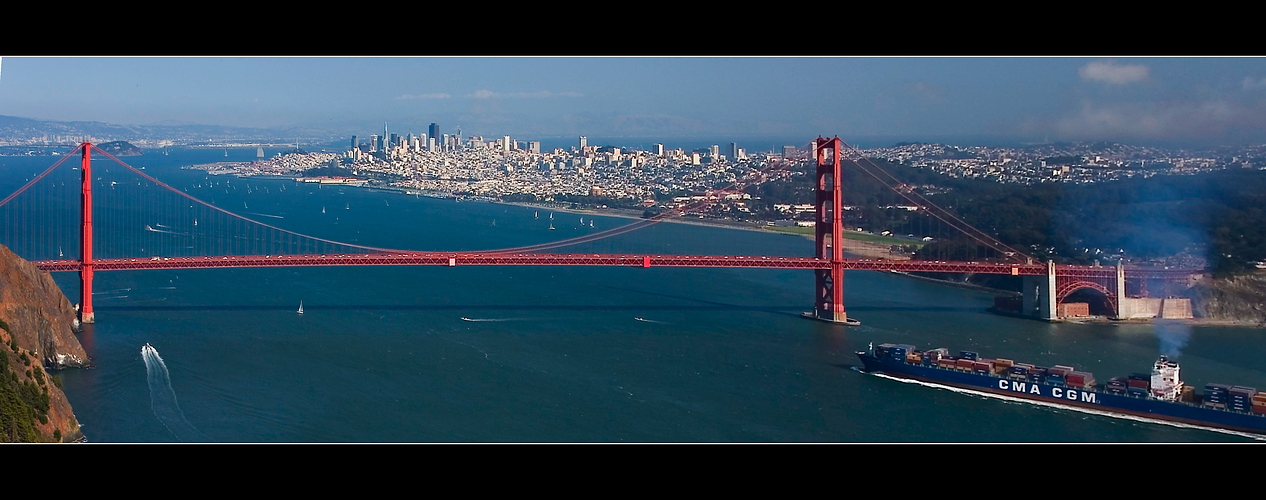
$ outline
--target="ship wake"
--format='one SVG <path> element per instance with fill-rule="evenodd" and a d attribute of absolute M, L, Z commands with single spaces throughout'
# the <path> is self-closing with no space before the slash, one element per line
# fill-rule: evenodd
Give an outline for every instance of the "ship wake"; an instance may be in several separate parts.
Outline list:
<path fill-rule="evenodd" d="M 181 442 L 205 442 L 209 440 L 187 421 L 177 402 L 170 380 L 169 372 L 163 360 L 152 346 L 147 344 L 142 347 L 141 353 L 146 366 L 149 390 L 151 394 L 151 407 L 154 414 L 163 425 Z"/>
<path fill-rule="evenodd" d="M 1155 424 L 1161 424 L 1175 427 L 1210 431 L 1244 437 L 1260 441 L 1266 441 L 1266 436 L 1263 436 L 1231 430 L 1142 417 L 1124 414 L 1078 407 L 1055 404 L 1042 401 L 1018 398 L 985 392 L 933 383 L 896 377 L 881 373 L 870 373 L 875 376 L 900 382 L 947 390 L 955 392 L 1019 403 L 1024 403 L 1058 409 L 1069 410 L 1106 417 Z"/>

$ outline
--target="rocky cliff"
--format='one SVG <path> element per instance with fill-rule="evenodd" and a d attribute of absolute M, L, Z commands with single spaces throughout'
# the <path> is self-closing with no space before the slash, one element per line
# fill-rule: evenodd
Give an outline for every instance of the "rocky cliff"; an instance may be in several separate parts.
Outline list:
<path fill-rule="evenodd" d="M 48 274 L 0 245 L 0 342 L 0 356 L 6 357 L 0 363 L 0 403 L 0 441 L 70 441 L 82 437 L 78 423 L 57 379 L 44 372 L 44 367 L 52 369 L 89 366 L 90 360 L 75 335 L 76 311 Z"/>
<path fill-rule="evenodd" d="M 1266 275 L 1255 273 L 1207 280 L 1186 291 L 1183 295 L 1192 299 L 1193 312 L 1196 317 L 1261 325 L 1266 325 Z"/>

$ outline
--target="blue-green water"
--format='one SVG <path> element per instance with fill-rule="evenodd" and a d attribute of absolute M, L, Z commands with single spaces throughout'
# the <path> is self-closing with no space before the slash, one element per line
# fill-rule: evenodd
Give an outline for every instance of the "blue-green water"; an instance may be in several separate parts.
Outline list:
<path fill-rule="evenodd" d="M 846 277 L 846 305 L 863 326 L 847 328 L 799 318 L 812 296 L 812 275 L 805 271 L 701 269 L 474 267 L 406 267 L 243 269 L 97 273 L 97 320 L 80 337 L 97 367 L 62 371 L 64 389 L 91 442 L 175 442 L 178 434 L 219 442 L 1242 442 L 1242 437 L 989 399 L 859 374 L 854 352 L 872 341 L 968 350 L 1046 365 L 1065 364 L 1094 372 L 1099 380 L 1148 369 L 1161 348 L 1152 327 L 1052 324 L 990 315 L 991 295 L 876 273 L 854 272 Z M 576 214 L 555 213 L 555 231 L 548 231 L 548 212 L 502 205 L 421 198 L 359 189 L 304 188 L 288 181 L 250 181 L 251 185 L 288 187 L 249 194 L 253 211 L 286 217 L 268 222 L 327 238 L 395 248 L 469 250 L 533 244 L 615 227 L 628 220 L 595 216 L 595 229 L 581 228 Z M 812 244 L 801 237 L 661 223 L 645 230 L 558 251 L 808 255 Z M 1188 383 L 1218 382 L 1266 387 L 1262 329 L 1192 327 L 1180 359 Z M 158 417 L 141 349 L 150 342 L 166 363 L 172 393 L 189 428 L 173 432 Z M 205 179 L 201 173 L 176 169 L 178 165 L 224 160 L 222 149 L 126 158 L 177 188 Z M 0 157 L 3 193 L 51 159 Z M 53 275 L 74 303 L 78 301 L 76 274 Z M 254 150 L 231 151 L 235 159 L 250 160 Z M 228 208 L 241 200 L 216 200 Z"/>

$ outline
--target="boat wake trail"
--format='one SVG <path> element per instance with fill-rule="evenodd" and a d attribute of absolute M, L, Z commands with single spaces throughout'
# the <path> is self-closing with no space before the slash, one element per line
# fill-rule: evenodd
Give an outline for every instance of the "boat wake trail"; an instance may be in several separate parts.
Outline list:
<path fill-rule="evenodd" d="M 947 390 L 955 392 L 1002 400 L 1015 403 L 1023 403 L 1063 410 L 1067 410 L 1119 419 L 1191 429 L 1197 429 L 1239 436 L 1261 441 L 1266 441 L 1266 437 L 1227 429 L 1223 429 L 1148 418 L 1111 412 L 1053 404 L 1034 400 L 1017 398 L 945 385 L 894 377 L 881 373 L 873 373 L 874 376 L 900 382 Z"/>
<path fill-rule="evenodd" d="M 528 318 L 475 318 L 461 317 L 460 319 L 464 321 L 473 322 L 497 322 L 516 321 L 521 321 L 530 319 Z"/>
<path fill-rule="evenodd" d="M 187 236 L 189 234 L 180 232 L 156 229 L 149 225 L 145 225 L 145 231 L 171 234 Z M 167 227 L 163 226 L 159 225 L 162 227 Z"/>
<path fill-rule="evenodd" d="M 659 324 L 671 324 L 666 322 L 654 320 L 647 319 L 639 317 L 635 317 L 634 319 L 638 321 L 643 322 Z"/>
<path fill-rule="evenodd" d="M 160 422 L 181 442 L 205 442 L 210 441 L 187 421 L 177 402 L 166 365 L 155 349 L 147 343 L 141 350 L 142 357 L 146 365 L 148 384 L 151 395 L 151 409 Z"/>

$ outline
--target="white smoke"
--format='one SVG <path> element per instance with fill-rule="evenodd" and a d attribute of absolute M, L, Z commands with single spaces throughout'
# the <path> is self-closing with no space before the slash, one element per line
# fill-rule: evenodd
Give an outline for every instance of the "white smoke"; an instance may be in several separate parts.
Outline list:
<path fill-rule="evenodd" d="M 1160 350 L 1161 354 L 1172 358 L 1180 356 L 1183 348 L 1187 345 L 1192 333 L 1191 326 L 1178 321 L 1157 319 L 1154 324 L 1154 331 L 1160 343 Z"/>

